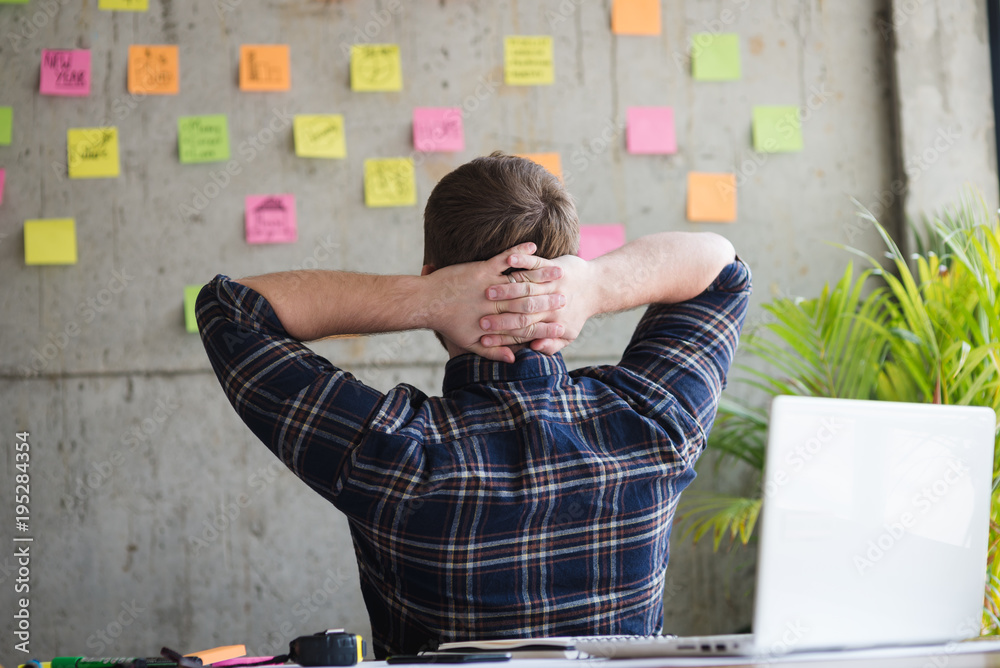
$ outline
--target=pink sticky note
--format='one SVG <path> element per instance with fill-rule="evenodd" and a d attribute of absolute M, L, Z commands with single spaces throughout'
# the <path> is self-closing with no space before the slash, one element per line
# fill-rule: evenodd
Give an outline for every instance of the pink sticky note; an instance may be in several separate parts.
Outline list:
<path fill-rule="evenodd" d="M 580 225 L 580 245 L 578 256 L 585 260 L 590 260 L 622 246 L 625 244 L 625 230 L 623 224 L 613 224 L 609 225 Z"/>
<path fill-rule="evenodd" d="M 672 107 L 632 107 L 627 110 L 627 148 L 630 153 L 655 154 L 669 154 L 676 153 L 677 149 L 673 111 Z"/>
<path fill-rule="evenodd" d="M 90 92 L 91 72 L 91 55 L 89 50 L 54 50 L 42 49 L 42 55 L 40 81 L 40 93 L 47 95 L 70 96 L 88 96 Z"/>
<path fill-rule="evenodd" d="M 2 204 L 5 181 L 5 169 L 0 167 L 0 204 Z"/>
<path fill-rule="evenodd" d="M 430 152 L 454 152 L 464 150 L 464 136 L 461 107 L 439 108 L 418 108 L 414 109 L 413 121 L 414 145 L 417 151 Z"/>
<path fill-rule="evenodd" d="M 297 241 L 297 228 L 294 196 L 287 194 L 282 195 L 269 195 L 247 196 L 245 202 L 246 242 L 251 243 L 289 243 Z"/>

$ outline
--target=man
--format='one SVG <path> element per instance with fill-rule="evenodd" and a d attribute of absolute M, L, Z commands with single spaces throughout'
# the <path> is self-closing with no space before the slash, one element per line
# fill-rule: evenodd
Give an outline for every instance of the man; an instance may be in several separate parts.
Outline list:
<path fill-rule="evenodd" d="M 249 427 L 295 474 L 348 515 L 377 658 L 429 648 L 439 642 L 478 638 L 655 633 L 662 626 L 662 594 L 672 519 L 680 492 L 694 477 L 693 465 L 705 446 L 737 342 L 750 290 L 750 275 L 728 241 L 715 234 L 663 233 L 641 238 L 589 263 L 575 256 L 580 231 L 573 202 L 556 178 L 530 161 L 497 153 L 459 167 L 436 186 L 425 209 L 425 265 L 420 276 L 381 276 L 332 271 L 297 271 L 233 280 L 220 275 L 203 289 L 196 308 L 207 352 L 229 399 Z M 383 395 L 299 343 L 335 335 L 418 329 L 434 329 L 449 353 L 442 397 L 430 397 L 403 383 Z M 589 316 L 650 304 L 619 364 L 567 371 L 559 350 L 576 338 Z"/>

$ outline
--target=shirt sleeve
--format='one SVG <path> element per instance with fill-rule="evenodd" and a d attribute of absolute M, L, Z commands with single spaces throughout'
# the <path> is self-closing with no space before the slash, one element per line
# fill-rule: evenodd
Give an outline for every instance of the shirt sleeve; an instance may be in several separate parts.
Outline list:
<path fill-rule="evenodd" d="M 740 258 L 726 266 L 707 290 L 697 297 L 681 303 L 649 305 L 619 363 L 605 380 L 623 390 L 639 412 L 658 422 L 671 434 L 684 434 L 683 442 L 677 444 L 680 457 L 692 465 L 704 448 L 737 346 L 752 289 L 751 273 L 747 265 Z"/>
<path fill-rule="evenodd" d="M 367 434 L 370 418 L 386 397 L 357 380 L 287 334 L 267 300 L 255 291 L 220 274 L 201 290 L 196 303 L 197 320 L 203 343 L 214 370 L 230 402 L 253 433 L 301 479 L 333 503 L 344 483 L 345 464 Z"/>

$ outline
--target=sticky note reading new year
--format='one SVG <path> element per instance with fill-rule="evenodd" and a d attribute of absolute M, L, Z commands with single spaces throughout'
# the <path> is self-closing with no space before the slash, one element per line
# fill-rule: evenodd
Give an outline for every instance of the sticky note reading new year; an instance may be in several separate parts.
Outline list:
<path fill-rule="evenodd" d="M 148 0 L 99 0 L 99 9 L 106 10 L 129 11 L 148 11 Z"/>
<path fill-rule="evenodd" d="M 8 106 L 0 106 L 0 145 L 10 145 L 12 141 L 12 134 L 13 114 L 12 107 Z"/>
<path fill-rule="evenodd" d="M 756 106 L 753 110 L 753 137 L 754 149 L 759 152 L 769 153 L 802 151 L 803 145 L 800 116 L 798 107 L 792 106 Z"/>
<path fill-rule="evenodd" d="M 632 107 L 627 109 L 627 149 L 630 153 L 639 154 L 671 154 L 676 153 L 677 149 L 673 111 L 672 107 Z"/>
<path fill-rule="evenodd" d="M 259 195 L 247 196 L 245 200 L 245 221 L 246 241 L 253 244 L 272 243 L 288 243 L 297 241 L 296 210 L 294 196 L 289 194 L 280 195 Z"/>
<path fill-rule="evenodd" d="M 427 152 L 454 152 L 464 150 L 464 137 L 462 111 L 460 107 L 448 108 L 415 108 L 413 118 L 413 138 L 415 150 Z"/>
<path fill-rule="evenodd" d="M 661 35 L 661 17 L 660 0 L 614 0 L 612 11 L 612 32 L 616 34 L 645 35 Z"/>
<path fill-rule="evenodd" d="M 25 221 L 23 229 L 24 233 L 25 263 L 29 265 L 56 265 L 75 264 L 77 260 L 77 249 L 74 218 L 66 219 L 34 219 Z"/>
<path fill-rule="evenodd" d="M 414 161 L 410 158 L 390 158 L 386 159 L 366 159 L 364 165 L 364 182 L 366 207 L 414 206 L 417 200 Z"/>
<path fill-rule="evenodd" d="M 736 182 L 734 173 L 697 173 L 693 172 L 688 174 L 687 219 L 693 222 L 735 222 L 737 215 Z"/>
<path fill-rule="evenodd" d="M 88 96 L 90 91 L 91 67 L 91 55 L 89 50 L 53 50 L 43 49 L 42 54 L 40 78 L 40 93 L 46 95 L 71 96 Z"/>
<path fill-rule="evenodd" d="M 119 176 L 120 170 L 118 136 L 117 127 L 105 127 L 103 128 L 86 128 L 68 129 L 67 134 L 67 152 L 69 177 L 73 179 L 80 178 L 111 178 Z"/>
<path fill-rule="evenodd" d="M 739 40 L 738 34 L 732 33 L 700 33 L 693 35 L 691 51 L 692 75 L 695 80 L 706 81 L 716 81 L 737 80 L 741 79 L 741 64 Z"/>
<path fill-rule="evenodd" d="M 504 61 L 505 83 L 509 85 L 543 85 L 552 84 L 554 80 L 554 70 L 553 41 L 551 36 L 507 36 L 504 41 Z"/>
<path fill-rule="evenodd" d="M 230 156 L 227 116 L 221 115 L 188 116 L 178 118 L 178 127 L 179 155 L 181 163 L 198 163 L 228 161 Z"/>
<path fill-rule="evenodd" d="M 561 158 L 559 153 L 551 152 L 549 153 L 539 153 L 517 154 L 520 157 L 525 158 L 539 164 L 562 181 Z"/>
<path fill-rule="evenodd" d="M 128 55 L 128 90 L 132 93 L 157 94 L 177 94 L 179 90 L 179 51 L 177 46 L 130 45 Z"/>
<path fill-rule="evenodd" d="M 198 328 L 196 314 L 196 300 L 204 285 L 186 285 L 184 288 L 184 306 L 185 328 L 188 333 L 198 333 Z"/>
<path fill-rule="evenodd" d="M 613 224 L 609 225 L 580 225 L 580 247 L 577 255 L 585 260 L 591 260 L 624 245 L 625 241 L 625 230 L 623 224 Z"/>
<path fill-rule="evenodd" d="M 293 131 L 296 155 L 300 157 L 323 158 L 346 158 L 346 147 L 343 115 L 331 114 L 329 115 L 295 115 L 293 121 Z"/>
<path fill-rule="evenodd" d="M 246 91 L 285 91 L 290 89 L 290 51 L 288 45 L 242 45 L 240 49 L 240 89 Z"/>
<path fill-rule="evenodd" d="M 356 44 L 351 47 L 350 65 L 351 79 L 351 88 L 355 91 L 402 91 L 402 76 L 399 46 L 395 44 Z"/>

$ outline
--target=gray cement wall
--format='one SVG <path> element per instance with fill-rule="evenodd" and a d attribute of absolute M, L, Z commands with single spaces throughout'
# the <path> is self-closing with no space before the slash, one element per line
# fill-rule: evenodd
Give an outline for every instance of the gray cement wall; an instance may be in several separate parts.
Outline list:
<path fill-rule="evenodd" d="M 848 256 L 823 241 L 845 242 L 877 253 L 878 238 L 855 220 L 850 196 L 871 205 L 897 176 L 890 44 L 878 25 L 891 15 L 886 2 L 801 0 L 689 2 L 664 0 L 662 37 L 615 37 L 609 31 L 610 1 L 405 1 L 397 14 L 384 2 L 151 0 L 149 13 L 99 12 L 96 1 L 33 0 L 29 5 L 0 5 L 0 104 L 14 107 L 14 142 L 0 150 L 8 181 L 0 209 L 0 374 L 0 433 L 7 444 L 0 462 L 3 496 L 0 530 L 0 610 L 15 610 L 16 560 L 12 557 L 14 433 L 28 430 L 31 446 L 31 538 L 31 654 L 144 655 L 165 645 L 186 651 L 243 642 L 256 654 L 282 651 L 294 636 L 338 625 L 369 634 L 345 520 L 274 461 L 237 418 L 217 385 L 197 336 L 184 332 L 181 289 L 220 273 L 238 276 L 302 266 L 414 274 L 420 269 L 421 208 L 436 180 L 462 162 L 489 151 L 559 152 L 584 223 L 625 223 L 629 239 L 660 230 L 711 229 L 727 234 L 755 270 L 755 323 L 760 303 L 775 294 L 810 294 L 840 274 Z M 713 554 L 709 546 L 674 540 L 666 596 L 666 631 L 682 633 L 732 631 L 750 623 L 753 550 Z M 418 207 L 374 210 L 362 204 L 363 159 L 411 155 L 411 108 L 450 105 L 464 107 L 466 151 L 429 155 L 418 166 Z M 315 348 L 380 390 L 404 380 L 435 394 L 446 357 L 429 332 L 323 342 Z M 241 168 L 196 217 L 181 216 L 179 205 L 209 191 L 221 165 L 180 165 L 176 154 L 178 115 L 227 113 L 234 156 Z M 116 179 L 70 181 L 65 172 L 66 130 L 109 121 L 120 129 L 122 175 Z M 402 93 L 352 94 L 343 49 L 368 28 L 372 41 L 400 44 L 405 84 Z M 133 98 L 124 89 L 128 44 L 179 44 L 182 88 L 178 96 Z M 734 171 L 739 185 L 739 221 L 733 225 L 694 226 L 684 219 L 687 171 Z M 299 241 L 289 245 L 253 247 L 243 240 L 243 196 L 283 191 L 297 195 Z M 556 83 L 545 88 L 503 86 L 502 37 L 513 34 L 552 34 L 555 43 Z M 72 267 L 25 267 L 21 226 L 25 218 L 76 218 L 80 260 Z M 236 86 L 239 44 L 291 43 L 292 89 L 286 93 L 241 93 Z M 93 84 L 90 97 L 57 99 L 37 95 L 40 50 L 72 47 L 92 50 Z M 750 150 L 750 109 L 758 103 L 801 106 L 806 150 L 799 154 L 761 155 Z M 627 155 L 622 128 L 627 106 L 671 105 L 675 111 L 680 151 L 674 156 Z M 739 32 L 744 78 L 732 83 L 694 83 L 689 75 L 689 39 L 697 32 Z M 347 160 L 308 160 L 294 156 L 288 114 L 343 113 L 347 129 Z M 566 356 L 570 366 L 617 359 L 639 315 L 631 312 L 592 323 Z M 18 662 L 11 615 L 4 613 L 0 626 L 0 663 Z M 980 64 L 968 75 L 935 69 L 947 86 L 987 80 Z M 955 20 L 950 40 L 978 30 L 971 21 Z M 707 466 L 695 487 L 720 485 Z M 959 162 L 967 149 L 957 143 L 948 158 Z M 237 150 L 258 139 L 260 150 Z"/>

